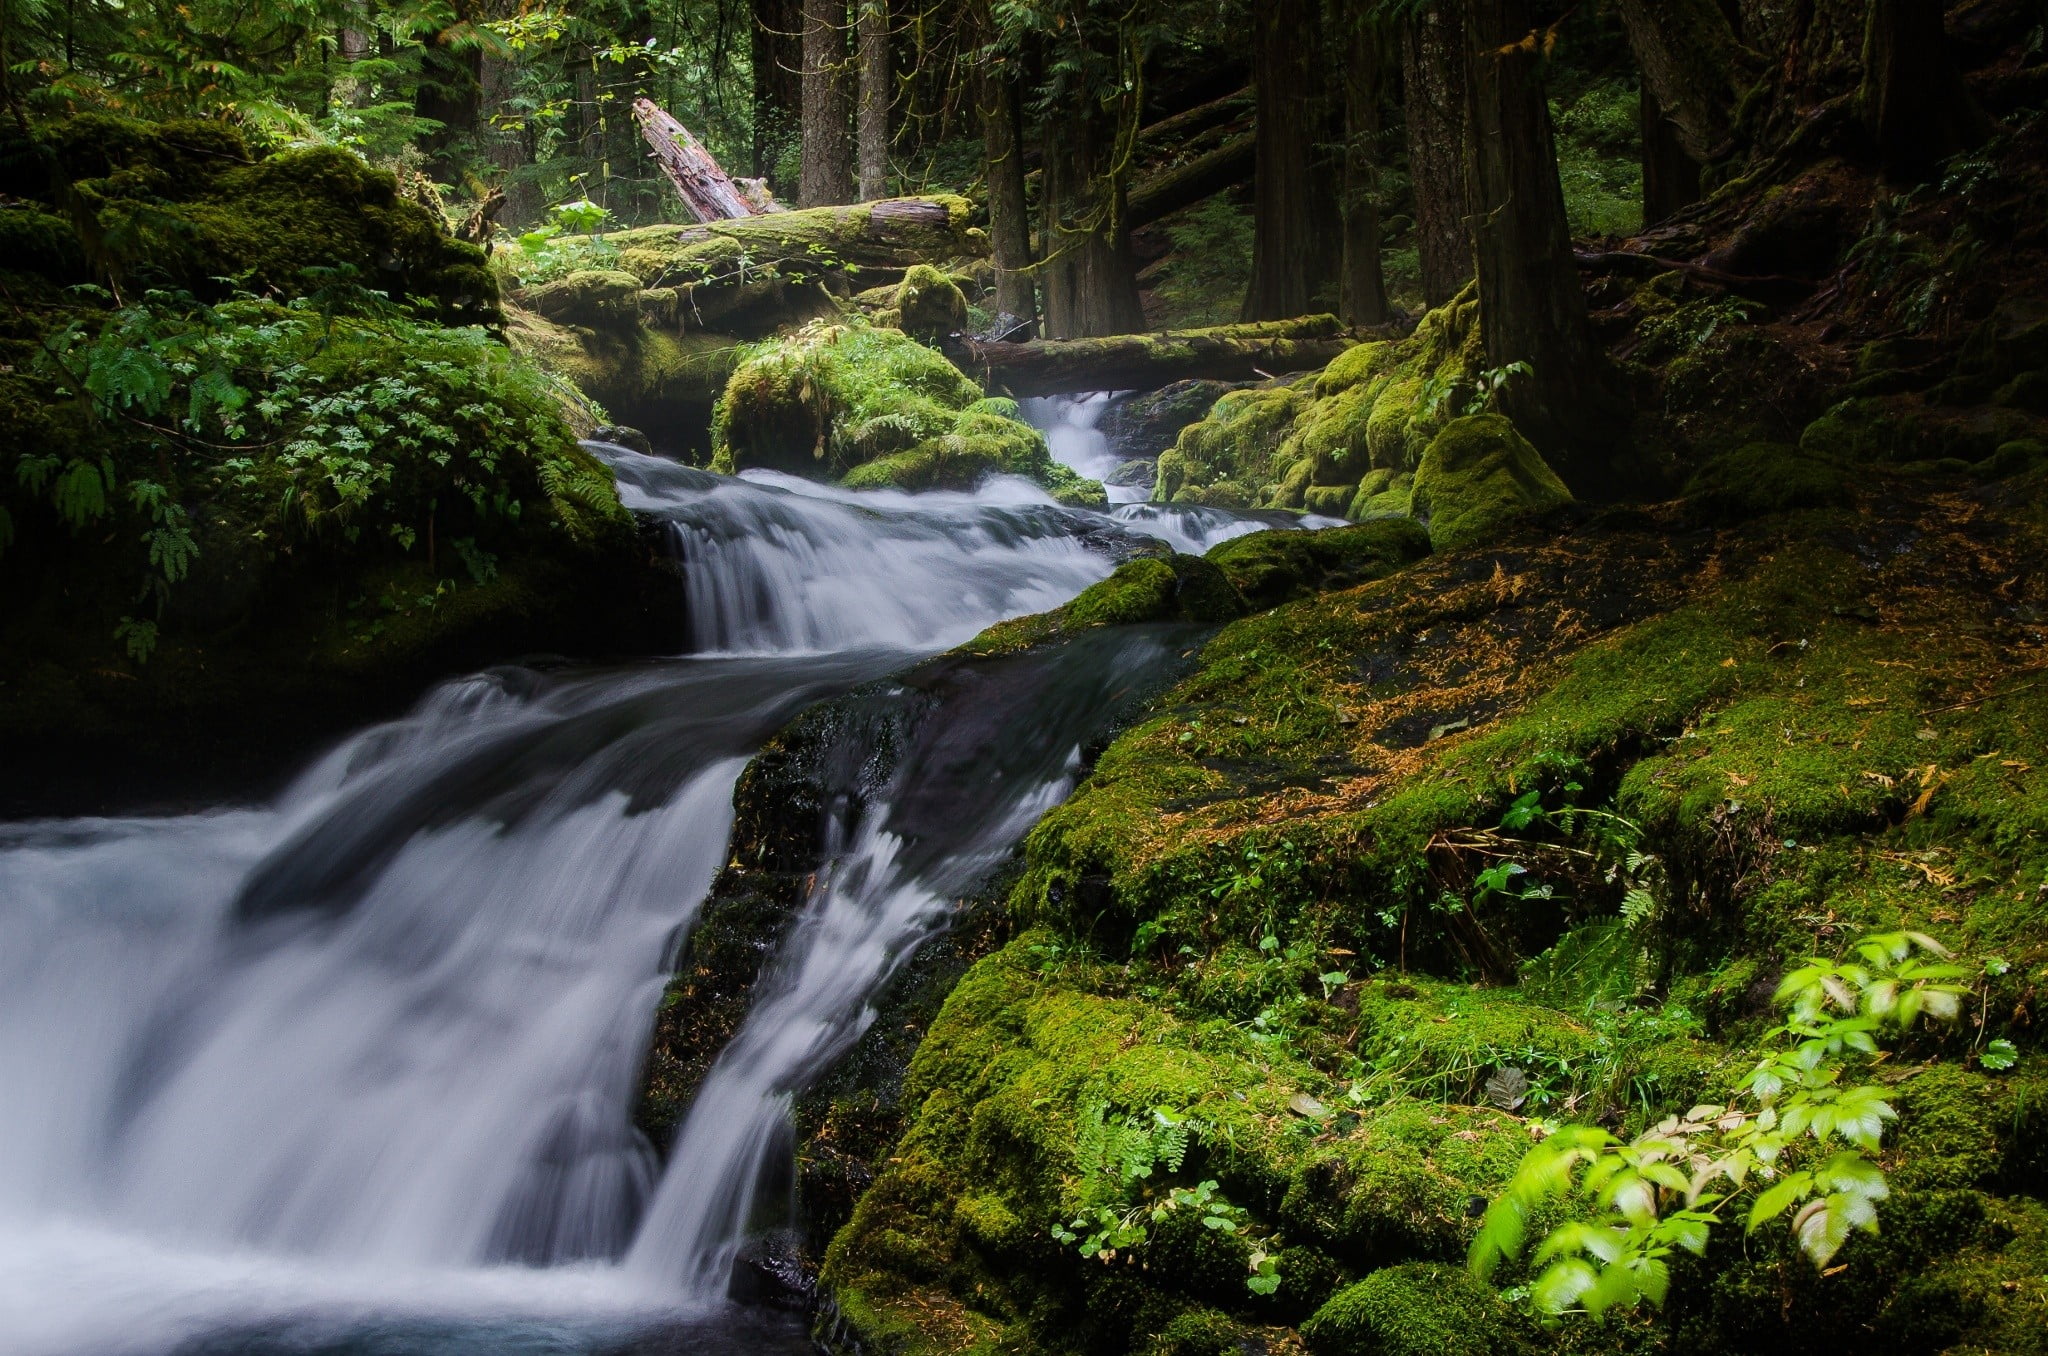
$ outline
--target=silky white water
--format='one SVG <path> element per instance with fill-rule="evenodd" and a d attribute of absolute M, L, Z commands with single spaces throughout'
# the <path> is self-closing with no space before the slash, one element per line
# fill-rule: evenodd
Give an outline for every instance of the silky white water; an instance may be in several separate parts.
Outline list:
<path fill-rule="evenodd" d="M 658 1155 L 630 1125 L 640 1065 L 663 980 L 726 848 L 733 782 L 758 743 L 809 702 L 892 672 L 1003 617 L 1052 607 L 1111 570 L 1123 525 L 1061 508 L 1019 482 L 968 495 L 857 495 L 773 478 L 725 479 L 605 448 L 630 505 L 666 519 L 683 558 L 695 657 L 592 672 L 500 670 L 442 685 L 405 718 L 363 731 L 318 761 L 271 803 L 171 817 L 0 824 L 0 1350 L 11 1356 L 114 1356 L 301 1348 L 333 1337 L 364 1351 L 628 1351 L 653 1326 L 719 1297 L 769 1142 L 795 1091 L 860 1033 L 874 989 L 1072 780 L 1083 722 L 1120 693 L 1118 674 L 1162 655 L 1158 641 L 1020 692 L 1063 694 L 1059 718 L 1027 703 L 991 728 L 1032 727 L 1035 742 L 1008 782 L 967 779 L 938 797 L 909 784 L 953 756 L 937 750 L 904 772 L 908 801 L 966 808 L 940 817 L 892 808 L 864 822 L 801 915 L 738 1038 L 713 1070 L 657 1186 Z M 676 1328 L 664 1350 L 700 1340 Z"/>

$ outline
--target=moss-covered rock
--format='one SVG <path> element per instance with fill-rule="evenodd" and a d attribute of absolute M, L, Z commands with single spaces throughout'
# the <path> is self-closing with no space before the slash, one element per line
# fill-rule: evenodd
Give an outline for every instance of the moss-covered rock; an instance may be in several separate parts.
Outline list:
<path fill-rule="evenodd" d="M 1341 514 L 1385 492 L 1384 478 L 1370 494 L 1360 492 L 1362 483 L 1373 476 L 1405 476 L 1415 470 L 1429 441 L 1459 405 L 1471 399 L 1479 358 L 1475 295 L 1468 293 L 1425 316 L 1408 339 L 1362 344 L 1337 358 L 1319 375 L 1220 398 L 1206 419 L 1183 430 L 1172 451 L 1161 458 L 1154 499 L 1238 507 L 1287 507 Z M 1369 514 L 1393 512 L 1391 498 L 1372 503 Z"/>
<path fill-rule="evenodd" d="M 1507 1356 L 1529 1349 L 1527 1333 L 1518 1317 L 1492 1290 L 1455 1265 L 1411 1264 L 1381 1269 L 1335 1295 L 1302 1325 L 1302 1338 L 1313 1356 Z"/>
<path fill-rule="evenodd" d="M 1266 608 L 1318 592 L 1355 585 L 1393 572 L 1429 553 L 1428 535 L 1417 523 L 1404 519 L 1319 531 L 1274 530 L 1233 538 L 1210 549 L 1206 558 L 1218 566 L 1252 608 Z"/>
<path fill-rule="evenodd" d="M 1458 418 L 1432 439 L 1414 476 L 1411 511 L 1428 524 L 1431 543 L 1436 550 L 1452 550 L 1489 543 L 1528 519 L 1571 502 L 1570 492 L 1537 452 L 1504 416 L 1487 414 Z"/>
<path fill-rule="evenodd" d="M 898 326 L 915 339 L 933 340 L 959 332 L 967 324 L 967 302 L 959 287 L 943 272 L 927 264 L 917 264 L 906 270 L 891 299 L 891 308 L 896 313 Z"/>
<path fill-rule="evenodd" d="M 855 322 L 813 325 L 748 350 L 728 381 L 713 423 L 713 469 L 729 472 L 759 467 L 870 488 L 968 488 L 997 472 L 1032 478 L 1069 503 L 1106 503 L 1103 490 L 1052 459 L 1042 434 L 1015 418 L 1014 402 L 990 400 L 941 354 L 894 330 Z"/>
<path fill-rule="evenodd" d="M 1207 559 L 1172 553 L 1162 557 L 1143 557 L 1122 563 L 1108 578 L 1090 586 L 1069 603 L 1050 612 L 1000 623 L 983 632 L 964 648 L 973 653 L 997 653 L 1020 649 L 1087 627 L 1178 621 L 1211 626 L 1242 615 L 1246 605 L 1225 572 Z"/>

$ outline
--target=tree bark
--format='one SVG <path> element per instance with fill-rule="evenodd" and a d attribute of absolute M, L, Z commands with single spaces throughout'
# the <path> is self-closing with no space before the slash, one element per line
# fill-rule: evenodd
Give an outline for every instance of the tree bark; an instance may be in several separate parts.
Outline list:
<path fill-rule="evenodd" d="M 1946 157 L 1980 143 L 1989 133 L 1989 124 L 1976 107 L 1948 55 L 1940 0 L 1872 0 L 1868 8 L 1863 51 L 1863 78 L 1858 101 L 1885 174 L 1903 182 L 1920 182 Z"/>
<path fill-rule="evenodd" d="M 1347 329 L 1336 317 L 1327 315 L 1182 331 L 1018 343 L 968 341 L 951 354 L 968 373 L 1020 397 L 1109 388 L 1154 389 L 1183 379 L 1248 380 L 1283 372 L 1304 371 L 1324 366 L 1366 336 Z"/>
<path fill-rule="evenodd" d="M 996 312 L 1022 324 L 1019 333 L 1027 336 L 1036 319 L 1036 290 L 1029 270 L 1032 264 L 1031 231 L 1027 205 L 1023 151 L 1021 96 L 1014 74 L 992 64 L 983 70 L 979 85 L 986 174 L 989 187 L 990 238 L 996 272 Z"/>
<path fill-rule="evenodd" d="M 1365 6 L 1354 1 L 1342 11 L 1341 20 L 1346 27 L 1345 110 L 1339 315 L 1354 326 L 1384 323 L 1389 313 L 1383 274 L 1379 205 L 1379 136 L 1381 128 L 1381 51 Z"/>
<path fill-rule="evenodd" d="M 633 103 L 633 115 L 656 161 L 686 207 L 698 222 L 734 219 L 752 215 L 755 210 L 702 144 L 672 116 L 644 97 Z"/>
<path fill-rule="evenodd" d="M 857 132 L 860 201 L 871 201 L 888 197 L 889 114 L 892 98 L 890 19 L 887 0 L 858 0 L 859 99 Z"/>
<path fill-rule="evenodd" d="M 1436 308 L 1453 298 L 1473 276 L 1473 253 L 1465 177 L 1469 143 L 1465 64 L 1465 25 L 1461 8 L 1433 3 L 1412 13 L 1402 24 L 1402 52 L 1407 151 L 1414 197 L 1416 232 L 1424 304 Z"/>
<path fill-rule="evenodd" d="M 1064 105 L 1049 113 L 1043 139 L 1045 163 L 1042 210 L 1042 260 L 1038 270 L 1046 335 L 1061 339 L 1135 332 L 1144 326 L 1126 234 L 1124 182 L 1107 163 L 1114 137 L 1109 117 L 1098 102 L 1084 94 L 1080 110 Z"/>
<path fill-rule="evenodd" d="M 1596 494 L 1607 487 L 1603 453 L 1617 442 L 1622 417 L 1604 354 L 1593 344 L 1570 236 L 1536 45 L 1522 46 L 1536 29 L 1530 0 L 1470 0 L 1466 83 L 1471 144 L 1467 194 L 1472 208 L 1485 362 L 1494 370 L 1525 363 L 1531 371 L 1511 378 L 1501 392 L 1504 410 L 1568 481 Z"/>
<path fill-rule="evenodd" d="M 804 207 L 842 204 L 854 200 L 853 144 L 850 132 L 851 110 L 847 84 L 847 12 L 844 0 L 802 0 L 802 141 L 799 201 Z"/>
<path fill-rule="evenodd" d="M 1618 0 L 1618 8 L 1646 90 L 1670 125 L 1687 155 L 1697 164 L 1708 163 L 1729 153 L 1736 109 L 1749 62 L 1718 0 Z"/>
<path fill-rule="evenodd" d="M 785 150 L 799 135 L 802 100 L 802 10 L 796 0 L 752 0 L 751 48 L 753 127 L 752 148 L 752 176 L 770 180 L 772 187 L 785 193 L 789 186 L 777 171 Z"/>
<path fill-rule="evenodd" d="M 1323 139 L 1324 103 L 1319 94 L 1319 0 L 1267 0 L 1253 8 L 1256 161 L 1252 276 L 1241 314 L 1247 322 L 1307 314 L 1314 294 L 1331 276 L 1334 213 L 1328 175 L 1318 163 L 1317 144 Z"/>
<path fill-rule="evenodd" d="M 1641 156 L 1643 175 L 1643 217 L 1646 225 L 1663 220 L 1702 197 L 1701 165 L 1688 153 L 1678 130 L 1664 114 L 1647 79 L 1640 88 L 1639 105 Z"/>

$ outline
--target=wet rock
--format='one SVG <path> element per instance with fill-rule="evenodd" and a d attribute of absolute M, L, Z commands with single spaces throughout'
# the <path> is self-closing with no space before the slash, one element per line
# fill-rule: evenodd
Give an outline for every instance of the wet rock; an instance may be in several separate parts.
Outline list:
<path fill-rule="evenodd" d="M 1218 397 L 1249 384 L 1193 379 L 1175 382 L 1156 390 L 1116 400 L 1103 416 L 1099 426 L 1108 441 L 1110 450 L 1121 458 L 1152 460 L 1174 444 L 1181 430 L 1205 418 Z M 1118 480 L 1112 483 L 1135 484 L 1142 482 Z M 1150 485 L 1150 476 L 1142 484 Z"/>

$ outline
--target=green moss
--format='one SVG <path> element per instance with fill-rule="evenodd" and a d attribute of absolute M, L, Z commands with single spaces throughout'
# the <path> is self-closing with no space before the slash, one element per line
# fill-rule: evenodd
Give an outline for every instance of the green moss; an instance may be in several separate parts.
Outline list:
<path fill-rule="evenodd" d="M 1412 505 L 1413 474 L 1380 469 L 1365 473 L 1344 515 L 1355 521 L 1364 521 L 1391 516 L 1409 516 Z"/>
<path fill-rule="evenodd" d="M 1451 550 L 1490 543 L 1528 518 L 1571 502 L 1570 491 L 1506 418 L 1498 415 L 1475 415 L 1455 420 L 1432 440 L 1415 475 L 1412 493 L 1413 512 L 1429 524 L 1431 543 L 1436 550 Z"/>
<path fill-rule="evenodd" d="M 1335 1296 L 1302 1325 L 1302 1338 L 1314 1356 L 1508 1356 L 1531 1346 L 1520 1320 L 1490 1288 L 1470 1276 L 1462 1267 L 1425 1264 L 1383 1268 Z"/>
<path fill-rule="evenodd" d="M 1798 509 L 1832 507 L 1850 502 L 1853 493 L 1841 465 L 1785 444 L 1751 443 L 1707 461 L 1691 478 L 1684 491 L 1694 510 L 1707 521 L 1727 522 Z"/>
<path fill-rule="evenodd" d="M 642 290 L 639 280 L 632 274 L 614 270 L 580 270 L 558 280 L 524 290 L 519 297 L 520 303 L 551 320 L 588 327 L 631 327 L 639 318 Z"/>
<path fill-rule="evenodd" d="M 943 356 L 899 332 L 855 321 L 841 324 L 813 323 L 788 336 L 747 348 L 727 383 L 713 421 L 713 468 L 730 472 L 757 466 L 821 478 L 839 478 L 858 488 L 971 488 L 988 474 L 1003 473 L 1033 478 L 1067 503 L 1105 503 L 1102 488 L 1052 460 L 1042 435 L 1016 419 L 1014 402 L 989 399 Z"/>
<path fill-rule="evenodd" d="M 967 303 L 958 286 L 945 274 L 927 264 L 917 264 L 908 269 L 892 296 L 891 306 L 898 313 L 898 326 L 916 339 L 929 340 L 956 333 L 965 327 L 967 320 Z"/>
<path fill-rule="evenodd" d="M 1245 604 L 1225 573 L 1203 558 L 1172 554 L 1161 558 L 1147 557 L 1123 563 L 1107 579 L 1097 582 L 1060 609 L 1002 623 L 988 629 L 963 648 L 976 653 L 1002 653 L 1024 648 L 1084 627 L 1170 621 L 1212 625 L 1242 614 Z"/>
<path fill-rule="evenodd" d="M 1310 532 L 1276 530 L 1246 535 L 1223 542 L 1207 552 L 1207 559 L 1219 566 L 1245 600 L 1256 608 L 1271 607 L 1312 593 L 1349 586 L 1382 577 L 1428 554 L 1428 537 L 1417 524 L 1404 519 Z"/>

